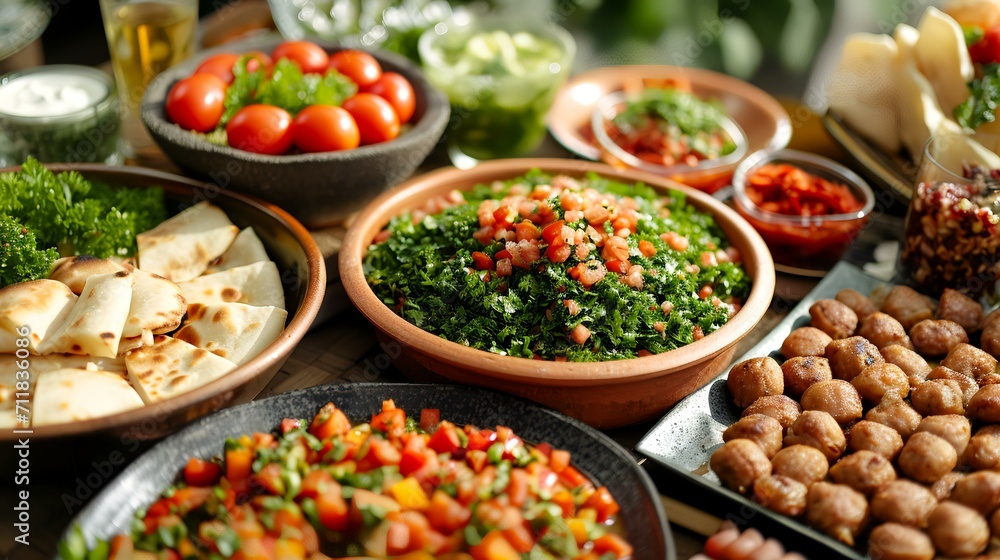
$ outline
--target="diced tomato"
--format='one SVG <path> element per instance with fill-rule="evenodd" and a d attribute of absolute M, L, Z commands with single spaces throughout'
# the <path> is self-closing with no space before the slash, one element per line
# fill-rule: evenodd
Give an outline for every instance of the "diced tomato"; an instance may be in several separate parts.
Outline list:
<path fill-rule="evenodd" d="M 549 224 L 543 228 L 541 234 L 542 238 L 546 243 L 553 244 L 557 244 L 564 241 L 560 235 L 562 228 L 565 224 L 565 220 L 559 220 Z"/>
<path fill-rule="evenodd" d="M 326 403 L 310 424 L 309 432 L 318 438 L 322 440 L 338 435 L 346 434 L 352 427 L 350 421 L 342 411 L 337 408 L 333 403 Z"/>
<path fill-rule="evenodd" d="M 638 242 L 638 248 L 642 255 L 646 257 L 651 257 L 656 255 L 657 251 L 654 245 L 650 241 L 643 239 Z"/>
<path fill-rule="evenodd" d="M 699 290 L 698 295 L 699 298 L 704 300 L 710 298 L 714 292 L 712 286 L 706 284 Z"/>
<path fill-rule="evenodd" d="M 274 516 L 272 534 L 280 536 L 284 533 L 286 528 L 293 528 L 297 530 L 303 525 L 304 517 L 299 507 L 295 504 L 288 504 L 275 512 Z"/>
<path fill-rule="evenodd" d="M 491 531 L 485 536 L 479 544 L 470 548 L 470 552 L 474 560 L 521 560 L 521 555 L 504 537 L 503 533 L 499 531 Z"/>
<path fill-rule="evenodd" d="M 273 553 L 269 552 L 262 538 L 257 537 L 241 538 L 240 547 L 231 558 L 234 560 L 275 560 Z"/>
<path fill-rule="evenodd" d="M 494 237 L 495 229 L 492 225 L 482 227 L 473 233 L 473 238 L 480 242 L 483 245 L 487 245 L 491 243 Z"/>
<path fill-rule="evenodd" d="M 269 448 L 277 444 L 273 435 L 268 433 L 257 432 L 253 434 L 253 443 L 254 449 L 260 449 Z"/>
<path fill-rule="evenodd" d="M 473 265 L 477 270 L 493 270 L 495 267 L 493 260 L 490 256 L 485 253 L 476 251 L 472 253 Z"/>
<path fill-rule="evenodd" d="M 318 516 L 320 521 L 325 528 L 334 531 L 342 532 L 346 530 L 348 526 L 348 505 L 346 501 L 343 497 L 340 485 L 334 482 L 334 486 L 329 488 L 328 491 L 321 494 L 315 499 Z"/>
<path fill-rule="evenodd" d="M 523 522 L 503 529 L 502 533 L 504 537 L 514 548 L 518 553 L 528 553 L 535 545 L 535 537 Z"/>
<path fill-rule="evenodd" d="M 575 516 L 575 502 L 571 493 L 563 489 L 562 491 L 556 492 L 552 497 L 551 501 L 562 509 L 563 517 L 568 518 Z"/>
<path fill-rule="evenodd" d="M 432 408 L 426 408 L 421 410 L 420 421 L 420 428 L 429 432 L 436 428 L 440 421 L 440 409 Z M 491 261 L 490 260 L 492 266 L 492 259 Z"/>
<path fill-rule="evenodd" d="M 438 453 L 454 453 L 461 448 L 461 443 L 458 435 L 456 426 L 448 421 L 442 421 L 429 440 L 427 446 Z"/>
<path fill-rule="evenodd" d="M 544 442 L 534 446 L 534 450 L 546 457 L 550 457 L 553 448 L 550 443 Z"/>
<path fill-rule="evenodd" d="M 406 414 L 402 409 L 395 408 L 383 411 L 383 412 L 373 416 L 370 423 L 373 430 L 381 431 L 393 437 L 399 438 L 405 432 Z"/>
<path fill-rule="evenodd" d="M 170 499 L 171 504 L 176 512 L 182 516 L 189 512 L 202 506 L 212 494 L 212 488 L 190 487 L 176 489 Z"/>
<path fill-rule="evenodd" d="M 285 490 L 285 484 L 282 478 L 282 471 L 280 463 L 269 463 L 252 477 L 253 484 L 263 489 L 267 492 L 273 495 L 283 495 Z"/>
<path fill-rule="evenodd" d="M 494 259 L 498 261 L 504 259 L 511 259 L 512 255 L 507 249 L 502 249 L 494 255 Z"/>
<path fill-rule="evenodd" d="M 533 224 L 530 220 L 523 220 L 516 224 L 515 227 L 516 237 L 517 241 L 528 240 L 536 240 L 539 238 L 540 234 L 538 227 Z"/>
<path fill-rule="evenodd" d="M 609 490 L 605 487 L 601 486 L 586 500 L 584 507 L 592 508 L 596 510 L 598 515 L 597 522 L 603 522 L 617 514 L 620 508 L 618 504 L 612 496 Z"/>
<path fill-rule="evenodd" d="M 567 451 L 563 450 L 553 450 L 550 456 L 549 467 L 557 474 L 562 472 L 565 468 L 569 466 L 571 458 L 571 454 Z"/>
<path fill-rule="evenodd" d="M 575 468 L 570 465 L 558 474 L 561 481 L 570 488 L 585 487 L 592 487 L 590 481 Z"/>
<path fill-rule="evenodd" d="M 467 449 L 485 451 L 497 440 L 497 435 L 493 430 L 485 429 L 479 430 L 467 425 L 465 432 L 468 438 L 468 442 Z"/>
<path fill-rule="evenodd" d="M 486 451 L 478 450 L 466 450 L 465 459 L 467 463 L 474 472 L 481 472 L 488 463 L 488 455 Z"/>
<path fill-rule="evenodd" d="M 281 421 L 280 428 L 282 434 L 286 434 L 291 431 L 297 429 L 301 426 L 301 421 L 298 419 L 286 418 Z"/>
<path fill-rule="evenodd" d="M 572 254 L 573 249 L 570 245 L 562 244 L 550 244 L 546 250 L 545 255 L 548 260 L 554 263 L 561 263 L 567 261 Z"/>
<path fill-rule="evenodd" d="M 519 507 L 523 505 L 528 497 L 529 489 L 529 475 L 524 469 L 516 468 L 511 471 L 509 477 L 509 482 L 506 491 L 511 505 Z"/>
<path fill-rule="evenodd" d="M 391 442 L 377 437 L 372 437 L 368 439 L 368 451 L 358 460 L 357 469 L 362 472 L 375 469 L 384 466 L 399 465 L 401 461 L 402 455 L 399 449 Z"/>
<path fill-rule="evenodd" d="M 594 540 L 594 551 L 599 554 L 612 553 L 617 558 L 623 558 L 630 557 L 633 553 L 633 547 L 625 539 L 618 535 L 612 533 L 608 533 Z"/>
<path fill-rule="evenodd" d="M 429 461 L 428 452 L 424 439 L 421 437 L 411 437 L 406 443 L 401 453 L 399 464 L 399 470 L 402 475 L 407 476 L 421 469 Z"/>
<path fill-rule="evenodd" d="M 570 338 L 577 344 L 583 345 L 590 337 L 591 333 L 588 327 L 587 327 L 581 323 L 575 326 L 570 333 Z"/>
<path fill-rule="evenodd" d="M 411 537 L 410 532 L 410 528 L 406 523 L 399 521 L 389 521 L 389 526 L 386 538 L 386 554 L 392 556 L 396 556 L 407 553 L 410 548 Z"/>
<path fill-rule="evenodd" d="M 339 485 L 332 477 L 329 472 L 322 468 L 318 468 L 309 472 L 303 480 L 298 497 L 303 498 L 310 498 L 315 500 L 318 496 L 334 489 L 334 486 L 339 489 Z"/>
<path fill-rule="evenodd" d="M 500 207 L 493 212 L 495 223 L 495 227 L 500 228 L 505 228 L 513 224 L 513 220 L 517 217 L 518 213 L 514 208 L 505 205 Z"/>
<path fill-rule="evenodd" d="M 433 528 L 446 534 L 456 531 L 466 526 L 471 518 L 471 510 L 460 503 L 443 491 L 437 490 L 432 495 L 430 505 L 425 513 L 430 524 Z"/>
<path fill-rule="evenodd" d="M 400 511 L 401 507 L 397 502 L 390 497 L 367 490 L 361 489 L 355 489 L 348 511 L 348 525 L 353 530 L 357 530 L 363 527 L 364 521 L 363 511 L 371 508 L 380 509 L 387 513 Z"/>
<path fill-rule="evenodd" d="M 609 271 L 621 274 L 625 274 L 628 270 L 631 265 L 628 261 L 616 260 L 609 260 L 605 265 L 608 271 Z"/>
<path fill-rule="evenodd" d="M 209 487 L 215 485 L 220 478 L 222 469 L 218 464 L 193 457 L 192 457 L 185 466 L 184 473 L 185 482 L 190 486 Z"/>

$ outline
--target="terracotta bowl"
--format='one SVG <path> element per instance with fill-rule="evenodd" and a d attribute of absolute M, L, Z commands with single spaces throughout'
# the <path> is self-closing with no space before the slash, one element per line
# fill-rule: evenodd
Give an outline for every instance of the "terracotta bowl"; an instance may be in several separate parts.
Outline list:
<path fill-rule="evenodd" d="M 371 202 L 359 215 L 347 233 L 340 254 L 340 274 L 348 296 L 376 328 L 385 353 L 406 376 L 421 381 L 446 380 L 498 389 L 540 402 L 602 429 L 624 426 L 655 418 L 663 411 L 713 378 L 732 360 L 736 343 L 756 325 L 770 305 L 775 283 L 774 265 L 768 250 L 758 233 L 738 214 L 710 196 L 658 176 L 631 170 L 619 170 L 604 164 L 563 159 L 509 159 L 481 164 L 470 170 L 444 169 L 414 178 Z M 477 184 L 517 177 L 532 168 L 579 177 L 591 172 L 626 182 L 643 182 L 660 190 L 679 189 L 697 209 L 711 213 L 732 244 L 739 249 L 754 286 L 744 306 L 726 325 L 702 339 L 676 350 L 642 358 L 594 363 L 573 363 L 533 360 L 499 355 L 451 342 L 416 327 L 394 313 L 369 289 L 362 267 L 363 256 L 376 234 L 395 216 L 453 189 L 466 190 Z"/>
<path fill-rule="evenodd" d="M 157 171 L 131 167 L 112 167 L 96 164 L 52 164 L 47 167 L 55 171 L 77 170 L 89 179 L 129 188 L 161 187 L 165 191 L 168 213 L 172 214 L 199 201 L 208 200 L 225 211 L 232 221 L 241 228 L 252 226 L 281 274 L 289 316 L 284 332 L 259 355 L 217 380 L 193 390 L 155 404 L 112 415 L 74 423 L 35 427 L 31 436 L 33 457 L 51 452 L 112 441 L 123 444 L 155 439 L 176 431 L 197 418 L 231 405 L 248 401 L 256 397 L 277 372 L 307 331 L 317 314 L 325 292 L 326 276 L 324 260 L 316 244 L 302 225 L 280 208 L 265 202 L 186 178 Z M 8 431 L 0 432 L 0 445 L 7 446 L 19 436 Z"/>
<path fill-rule="evenodd" d="M 620 91 L 627 86 L 637 86 L 644 79 L 675 79 L 688 81 L 694 93 L 703 99 L 720 101 L 727 113 L 745 133 L 747 138 L 747 154 L 760 150 L 780 150 L 788 145 L 792 130 L 788 113 L 774 97 L 747 82 L 714 71 L 667 65 L 629 65 L 604 67 L 573 76 L 559 91 L 548 115 L 548 128 L 559 143 L 572 152 L 590 160 L 604 160 L 622 168 L 627 165 L 605 152 L 583 135 L 591 130 L 591 119 L 599 100 L 608 93 Z M 735 162 L 727 166 L 705 170 L 666 174 L 671 178 L 710 192 L 724 186 L 735 168 Z"/>
<path fill-rule="evenodd" d="M 401 56 L 386 52 L 372 52 L 385 70 L 401 73 L 414 87 L 416 106 L 410 130 L 394 140 L 343 151 L 272 156 L 216 145 L 170 122 L 165 113 L 164 102 L 175 82 L 190 75 L 207 57 L 221 53 L 239 53 L 255 50 L 270 53 L 283 39 L 278 35 L 265 35 L 211 49 L 158 75 L 145 91 L 141 109 L 142 121 L 157 144 L 170 159 L 187 173 L 210 180 L 220 186 L 256 196 L 282 207 L 307 226 L 316 229 L 341 222 L 375 196 L 411 175 L 436 145 L 449 119 L 450 106 L 444 94 L 431 87 L 417 67 Z M 324 44 L 328 51 L 341 50 L 338 46 Z"/>

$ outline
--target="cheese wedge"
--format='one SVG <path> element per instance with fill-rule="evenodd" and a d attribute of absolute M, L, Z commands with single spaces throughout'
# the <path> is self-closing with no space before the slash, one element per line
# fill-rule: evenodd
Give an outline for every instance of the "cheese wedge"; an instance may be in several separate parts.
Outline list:
<path fill-rule="evenodd" d="M 49 276 L 51 280 L 55 280 L 67 285 L 72 292 L 77 295 L 81 294 L 88 278 L 92 276 L 117 272 L 129 268 L 108 259 L 102 259 L 86 255 L 59 259 L 54 263 L 52 271 Z"/>
<path fill-rule="evenodd" d="M 272 306 L 264 307 L 257 307 L 236 303 L 224 303 L 220 304 L 192 304 L 188 310 L 188 317 L 183 326 L 173 337 L 184 341 L 241 365 L 258 355 L 280 335 L 284 328 L 287 312 Z"/>
<path fill-rule="evenodd" d="M 270 260 L 265 248 L 253 229 L 249 227 L 241 230 L 232 244 L 221 257 L 206 270 L 204 274 L 210 274 L 259 262 Z"/>
<path fill-rule="evenodd" d="M 129 380 L 146 404 L 151 404 L 186 392 L 216 380 L 237 367 L 235 363 L 183 341 L 163 335 L 156 335 L 153 345 L 140 348 L 132 352 L 125 358 Z"/>
<path fill-rule="evenodd" d="M 154 334 L 168 333 L 179 327 L 187 310 L 187 303 L 180 288 L 173 282 L 155 274 L 136 269 L 128 318 L 123 329 L 121 342 L 118 350 L 119 354 L 144 345 L 152 344 Z"/>
<path fill-rule="evenodd" d="M 32 411 L 32 426 L 39 426 L 75 422 L 109 415 L 141 407 L 143 403 L 136 391 L 118 374 L 102 371 L 93 371 L 85 369 L 61 369 L 40 374 L 36 382 Z"/>
<path fill-rule="evenodd" d="M 76 295 L 65 284 L 52 280 L 41 279 L 8 286 L 0 290 L 0 353 L 14 353 L 17 349 L 17 340 L 22 338 L 18 331 L 26 326 L 30 331 L 28 335 L 29 351 L 38 353 L 38 348 L 50 333 L 54 333 L 66 320 L 78 299 Z"/>
<path fill-rule="evenodd" d="M 40 354 L 57 353 L 84 354 L 92 356 L 113 358 L 117 357 L 119 342 L 128 314 L 132 297 L 134 274 L 124 270 L 114 273 L 88 277 L 84 290 L 60 328 L 45 340 L 38 348 Z"/>
<path fill-rule="evenodd" d="M 200 276 L 212 262 L 225 252 L 239 233 L 239 228 L 233 225 L 223 210 L 207 202 L 201 202 L 163 222 L 153 229 L 137 235 L 139 265 L 142 270 L 157 274 L 175 282 L 183 282 Z"/>
<path fill-rule="evenodd" d="M 216 303 L 240 303 L 261 307 L 270 306 L 285 309 L 284 294 L 279 273 L 275 264 L 269 260 L 230 269 L 213 274 L 203 276 L 179 285 L 189 305 L 193 303 L 211 304 Z"/>

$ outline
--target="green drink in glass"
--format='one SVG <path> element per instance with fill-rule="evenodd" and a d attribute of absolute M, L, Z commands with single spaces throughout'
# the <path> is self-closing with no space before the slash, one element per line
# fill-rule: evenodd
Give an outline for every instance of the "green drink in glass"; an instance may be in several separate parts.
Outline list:
<path fill-rule="evenodd" d="M 545 117 L 559 88 L 568 76 L 575 53 L 575 42 L 567 31 L 557 26 L 514 21 L 507 19 L 486 19 L 468 25 L 440 24 L 426 31 L 420 38 L 419 47 L 425 73 L 430 82 L 448 95 L 453 109 L 447 139 L 451 160 L 459 167 L 473 165 L 475 161 L 523 155 L 536 148 L 545 135 Z"/>

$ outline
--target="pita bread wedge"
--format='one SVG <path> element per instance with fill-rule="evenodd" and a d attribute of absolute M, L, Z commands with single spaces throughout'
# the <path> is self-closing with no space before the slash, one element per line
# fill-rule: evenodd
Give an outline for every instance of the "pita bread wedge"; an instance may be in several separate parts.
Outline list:
<path fill-rule="evenodd" d="M 144 345 L 152 344 L 154 334 L 160 334 L 172 331 L 179 327 L 187 309 L 187 303 L 180 288 L 173 282 L 155 274 L 136 269 L 128 318 L 123 329 L 118 350 L 119 354 Z"/>
<path fill-rule="evenodd" d="M 126 359 L 129 380 L 146 404 L 154 403 L 197 388 L 223 376 L 237 366 L 232 362 L 181 340 L 162 335 L 156 335 L 153 345 L 143 347 L 129 354 Z"/>
<path fill-rule="evenodd" d="M 78 299 L 76 295 L 64 284 L 54 280 L 41 279 L 10 285 L 0 290 L 0 353 L 14 353 L 17 349 L 16 343 L 19 338 L 18 329 L 24 326 L 30 327 L 28 351 L 38 352 L 38 348 L 48 335 L 54 332 L 64 323 Z"/>
<path fill-rule="evenodd" d="M 241 230 L 232 244 L 215 263 L 206 270 L 204 274 L 210 274 L 258 262 L 270 260 L 265 248 L 251 226 Z"/>
<path fill-rule="evenodd" d="M 95 371 L 107 371 L 127 377 L 124 358 L 109 358 L 67 354 L 48 354 L 43 356 L 33 356 L 29 359 L 30 365 L 29 370 L 34 378 L 43 373 L 63 369 L 87 369 Z M 6 368 L 14 367 L 15 362 L 12 355 L 0 355 L 0 373 Z"/>
<path fill-rule="evenodd" d="M 127 319 L 132 297 L 134 273 L 123 270 L 115 273 L 93 276 L 88 278 L 84 290 L 60 328 L 44 341 L 39 348 L 40 354 L 57 353 L 84 354 L 92 356 L 113 358 L 117 356 L 119 343 L 124 325 Z"/>
<path fill-rule="evenodd" d="M 189 305 L 193 303 L 211 304 L 216 303 L 241 303 L 258 307 L 272 306 L 285 310 L 284 295 L 279 274 L 275 264 L 271 260 L 243 266 L 204 276 L 179 284 Z"/>
<path fill-rule="evenodd" d="M 33 362 L 31 365 L 32 369 L 28 371 L 28 375 L 17 373 L 26 371 L 16 366 L 19 361 L 12 355 L 0 355 L 0 429 L 11 429 L 27 427 L 27 423 L 18 422 L 16 416 L 17 412 L 25 413 L 24 409 L 17 410 L 18 399 L 22 400 L 21 405 L 30 410 L 30 403 L 36 377 Z"/>
<path fill-rule="evenodd" d="M 143 406 L 143 402 L 135 390 L 120 375 L 109 372 L 67 368 L 44 373 L 38 376 L 34 392 L 34 400 L 32 408 L 32 426 L 38 426 L 75 422 L 109 415 Z"/>
<path fill-rule="evenodd" d="M 233 225 L 223 210 L 207 202 L 201 202 L 163 222 L 153 229 L 137 235 L 139 265 L 142 270 L 157 274 L 175 282 L 183 282 L 200 276 L 212 262 L 226 251 L 239 233 L 239 228 Z"/>
<path fill-rule="evenodd" d="M 260 353 L 281 334 L 284 328 L 287 311 L 270 306 L 266 307 L 257 307 L 236 303 L 223 303 L 221 304 L 192 304 L 188 310 L 188 318 L 183 326 L 173 337 L 207 350 L 240 365 L 245 363 Z"/>
<path fill-rule="evenodd" d="M 87 279 L 91 276 L 116 272 L 125 269 L 122 265 L 111 260 L 98 258 L 87 255 L 68 257 L 56 260 L 49 278 L 67 285 L 74 294 L 81 295 Z"/>

